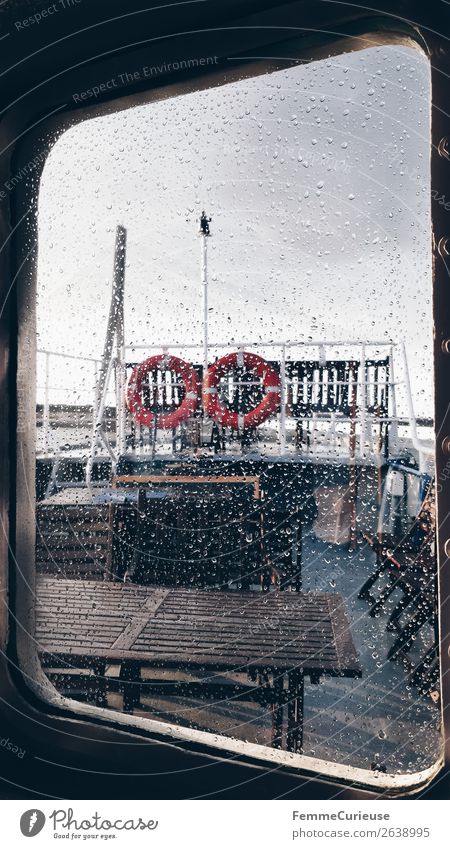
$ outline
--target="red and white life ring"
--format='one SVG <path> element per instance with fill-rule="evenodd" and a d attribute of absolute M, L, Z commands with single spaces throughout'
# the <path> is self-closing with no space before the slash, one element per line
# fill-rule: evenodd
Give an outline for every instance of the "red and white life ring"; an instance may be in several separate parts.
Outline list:
<path fill-rule="evenodd" d="M 194 367 L 179 358 L 166 354 L 159 354 L 149 358 L 134 368 L 127 385 L 126 398 L 128 408 L 134 418 L 139 424 L 149 427 L 154 426 L 154 413 L 143 405 L 142 398 L 142 390 L 144 381 L 149 372 L 157 368 L 174 372 L 180 377 L 184 385 L 185 394 L 182 403 L 174 410 L 168 413 L 158 414 L 155 427 L 162 429 L 173 429 L 192 415 L 198 405 L 199 390 L 198 379 Z"/>
<path fill-rule="evenodd" d="M 278 372 L 260 356 L 247 352 L 237 352 L 228 354 L 221 358 L 209 368 L 204 378 L 202 394 L 205 413 L 211 418 L 226 427 L 230 427 L 240 432 L 247 428 L 254 428 L 261 424 L 278 410 L 280 403 L 280 378 Z M 218 388 L 220 379 L 226 375 L 229 371 L 239 367 L 245 367 L 253 372 L 262 379 L 263 386 L 266 391 L 263 399 L 254 409 L 244 414 L 239 414 L 228 409 L 219 401 Z"/>

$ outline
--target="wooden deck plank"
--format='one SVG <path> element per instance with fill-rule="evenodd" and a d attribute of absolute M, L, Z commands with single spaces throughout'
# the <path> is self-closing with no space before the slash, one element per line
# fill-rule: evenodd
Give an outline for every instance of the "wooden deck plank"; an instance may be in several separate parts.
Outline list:
<path fill-rule="evenodd" d="M 142 632 L 148 624 L 149 618 L 155 615 L 171 590 L 167 590 L 155 589 L 153 593 L 147 597 L 147 600 L 140 610 L 139 613 L 115 640 L 111 647 L 114 651 L 122 649 L 127 650 L 131 649 Z"/>

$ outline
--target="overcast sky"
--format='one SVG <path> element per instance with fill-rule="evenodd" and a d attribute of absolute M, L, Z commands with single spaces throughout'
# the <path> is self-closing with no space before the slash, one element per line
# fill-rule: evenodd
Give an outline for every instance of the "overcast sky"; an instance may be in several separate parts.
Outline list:
<path fill-rule="evenodd" d="M 66 132 L 56 143 L 44 168 L 39 201 L 39 347 L 98 357 L 103 345 L 110 294 L 116 224 L 122 223 L 128 231 L 125 308 L 127 343 L 202 342 L 202 322 L 199 243 L 196 220 L 203 207 L 212 217 L 209 258 L 210 340 L 394 339 L 406 341 L 418 413 L 431 415 L 431 260 L 429 200 L 429 66 L 418 51 L 395 47 L 381 47 L 344 55 L 89 120 Z M 68 365 L 53 376 L 53 385 L 88 388 L 86 373 Z"/>

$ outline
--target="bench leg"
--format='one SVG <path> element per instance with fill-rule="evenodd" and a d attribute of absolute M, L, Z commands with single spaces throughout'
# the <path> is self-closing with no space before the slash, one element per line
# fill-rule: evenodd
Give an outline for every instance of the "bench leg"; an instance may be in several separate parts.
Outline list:
<path fill-rule="evenodd" d="M 277 698 L 275 703 L 271 705 L 272 719 L 272 748 L 282 748 L 283 724 L 283 706 L 284 702 L 283 697 L 283 674 L 275 672 L 273 674 L 273 685 Z"/>
<path fill-rule="evenodd" d="M 92 668 L 97 681 L 97 684 L 94 696 L 95 704 L 100 707 L 107 707 L 106 678 L 105 679 L 106 667 L 106 660 L 95 659 Z"/>
<path fill-rule="evenodd" d="M 123 683 L 123 712 L 133 714 L 135 707 L 139 706 L 140 700 L 140 664 L 134 661 L 123 661 L 120 670 L 120 679 Z"/>
<path fill-rule="evenodd" d="M 292 544 L 291 567 L 291 586 L 293 586 L 296 592 L 300 592 L 302 588 L 302 576 L 301 572 L 302 562 L 302 531 L 301 522 L 297 514 L 295 518 Z"/>
<path fill-rule="evenodd" d="M 302 671 L 297 670 L 289 673 L 289 691 L 288 714 L 287 750 L 291 752 L 301 752 L 303 747 L 303 729 L 304 707 L 304 676 Z"/>

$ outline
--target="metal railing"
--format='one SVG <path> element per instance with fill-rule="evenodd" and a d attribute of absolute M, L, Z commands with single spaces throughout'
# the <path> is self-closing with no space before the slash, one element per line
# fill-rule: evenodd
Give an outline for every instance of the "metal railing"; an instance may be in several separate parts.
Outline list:
<path fill-rule="evenodd" d="M 399 448 L 398 433 L 399 425 L 406 425 L 414 448 L 419 455 L 423 447 L 418 437 L 405 348 L 404 344 L 382 341 L 363 342 L 352 340 L 327 341 L 321 340 L 280 342 L 272 340 L 257 341 L 208 342 L 209 363 L 229 349 L 240 351 L 256 348 L 260 354 L 278 363 L 281 387 L 281 402 L 276 424 L 276 453 L 280 455 L 296 453 L 311 459 L 315 455 L 331 462 L 342 454 L 342 439 L 339 435 L 344 426 L 356 428 L 356 458 L 361 462 L 382 462 L 377 449 L 375 431 L 381 427 L 389 428 L 390 452 L 395 454 Z M 291 416 L 289 402 L 294 382 L 290 375 L 293 359 L 308 363 L 313 357 L 306 358 L 306 352 L 314 352 L 314 359 L 323 366 L 332 365 L 340 358 L 356 365 L 355 411 L 314 412 L 313 405 L 305 416 Z M 201 361 L 202 345 L 177 343 L 172 345 L 150 344 L 126 345 L 125 356 L 129 366 L 139 359 L 136 354 L 146 351 L 150 354 L 156 350 L 177 352 L 192 361 L 192 351 L 197 354 L 195 361 Z M 292 435 L 293 421 L 305 420 L 309 431 L 308 446 L 293 445 Z M 378 362 L 377 358 L 388 362 L 388 376 L 377 382 L 367 378 L 367 365 L 371 362 Z M 384 409 L 374 410 L 369 401 L 369 395 L 376 397 L 381 390 L 386 392 Z M 261 428 L 267 439 L 271 430 L 275 437 L 273 420 Z M 396 380 L 394 369 L 394 350 L 396 363 L 402 379 Z M 146 441 L 139 432 L 141 453 L 146 450 Z M 316 382 L 313 389 L 320 391 L 327 388 L 325 383 Z M 397 412 L 399 394 L 403 410 L 401 418 Z M 121 448 L 126 453 L 127 444 Z M 126 408 L 122 413 L 127 416 Z M 348 380 L 343 383 L 348 386 Z"/>
<path fill-rule="evenodd" d="M 69 391 L 66 383 L 53 384 L 54 375 L 56 371 L 64 380 L 65 372 L 60 368 L 52 368 L 55 361 L 60 363 L 65 361 L 88 364 L 92 371 L 92 381 L 91 386 L 87 388 L 80 386 L 79 375 L 77 389 L 70 394 L 76 394 L 79 402 L 83 397 L 85 408 L 94 410 L 96 390 L 100 359 L 43 349 L 37 349 L 37 365 L 38 375 L 36 390 L 38 405 L 42 407 L 42 419 L 40 447 L 41 452 L 47 453 L 58 453 L 60 449 L 57 435 L 62 426 L 58 411 L 78 409 L 81 404 L 69 403 Z"/>
<path fill-rule="evenodd" d="M 420 461 L 424 447 L 418 437 L 405 344 L 382 341 L 363 342 L 356 340 L 322 341 L 268 341 L 208 342 L 208 362 L 212 363 L 226 351 L 257 350 L 258 354 L 277 364 L 280 376 L 280 412 L 259 428 L 251 447 L 240 442 L 237 434 L 227 434 L 225 454 L 241 457 L 249 453 L 285 457 L 296 457 L 310 461 L 337 462 L 355 462 L 378 465 L 399 452 L 399 425 L 407 426 L 409 439 Z M 150 344 L 124 345 L 121 362 L 113 354 L 109 360 L 103 391 L 98 398 L 95 388 L 100 368 L 99 359 L 41 350 L 37 354 L 44 359 L 43 376 L 42 450 L 48 452 L 54 444 L 53 436 L 59 422 L 52 420 L 51 392 L 55 390 L 52 379 L 53 358 L 84 362 L 92 370 L 92 384 L 78 393 L 86 398 L 86 405 L 92 412 L 93 437 L 87 462 L 89 479 L 95 457 L 106 454 L 115 466 L 120 455 L 135 454 L 145 455 L 155 450 L 154 434 L 134 423 L 126 407 L 124 391 L 126 376 L 143 352 L 172 351 L 195 363 L 203 362 L 203 344 Z M 177 452 L 173 432 L 159 433 L 156 449 L 161 455 Z M 102 427 L 109 397 L 111 401 L 109 407 L 115 409 L 115 445 Z M 244 384 L 234 377 L 231 393 L 238 392 Z M 209 443 L 201 438 L 199 448 L 207 452 Z M 168 381 L 167 386 L 175 387 L 176 383 Z M 201 374 L 205 365 L 197 365 Z M 205 423 L 200 410 L 199 417 Z"/>

